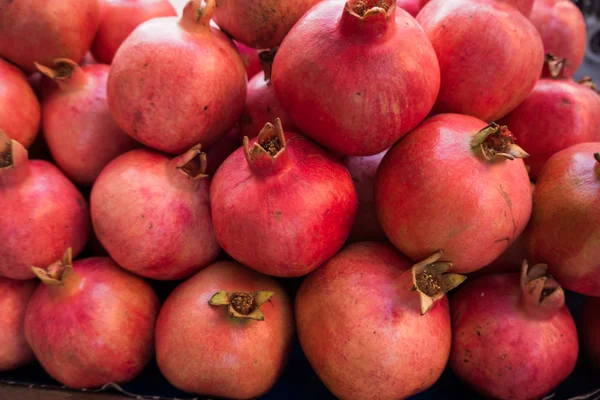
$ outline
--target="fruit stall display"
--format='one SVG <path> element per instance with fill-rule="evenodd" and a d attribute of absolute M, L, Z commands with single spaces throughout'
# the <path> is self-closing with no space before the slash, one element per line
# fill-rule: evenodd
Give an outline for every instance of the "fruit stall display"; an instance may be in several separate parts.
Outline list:
<path fill-rule="evenodd" d="M 592 78 L 577 75 L 589 65 L 590 38 L 581 8 L 569 0 L 194 0 L 15 0 L 0 2 L 0 284 L 0 398 L 4 385 L 33 385 L 91 392 L 110 390 L 138 396 L 173 398 L 224 398 L 457 399 L 482 397 L 504 399 L 596 399 L 600 344 L 600 96 Z"/>

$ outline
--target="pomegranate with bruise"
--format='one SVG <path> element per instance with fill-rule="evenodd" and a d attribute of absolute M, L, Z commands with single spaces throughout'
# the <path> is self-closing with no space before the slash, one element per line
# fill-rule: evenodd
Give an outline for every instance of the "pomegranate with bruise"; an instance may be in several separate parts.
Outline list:
<path fill-rule="evenodd" d="M 600 367 L 600 298 L 587 296 L 585 298 L 581 312 L 581 338 L 588 357 L 596 367 Z"/>
<path fill-rule="evenodd" d="M 256 139 L 251 142 L 245 136 L 243 147 L 234 152 L 222 165 L 214 176 L 210 193 L 213 220 L 217 239 L 225 251 L 239 262 L 265 274 L 283 277 L 297 277 L 309 273 L 335 254 L 343 245 L 348 236 L 357 211 L 357 197 L 350 175 L 342 164 L 312 142 L 298 134 L 284 133 L 279 118 L 274 125 L 267 123 Z"/>
<path fill-rule="evenodd" d="M 115 120 L 126 133 L 147 146 L 166 153 L 179 154 L 200 142 L 205 148 L 225 135 L 237 122 L 243 111 L 246 95 L 246 71 L 235 46 L 221 31 L 210 26 L 210 20 L 215 8 L 215 0 L 189 0 L 180 19 L 176 17 L 155 18 L 139 25 L 123 43 L 116 54 L 111 67 L 107 85 L 108 104 Z"/>
<path fill-rule="evenodd" d="M 237 399 L 258 398 L 272 387 L 285 368 L 294 335 L 294 321 L 291 301 L 282 287 L 272 278 L 254 272 L 235 262 L 217 262 L 197 274 L 177 287 L 166 300 L 159 314 L 156 330 L 156 355 L 159 368 L 170 383 L 182 390 L 209 396 Z"/>
<path fill-rule="evenodd" d="M 452 330 L 452 347 L 449 364 L 456 375 L 486 397 L 493 398 L 523 400 L 541 398 L 565 379 L 574 369 L 578 354 L 578 340 L 575 324 L 564 302 L 564 293 L 556 280 L 546 272 L 548 266 L 540 264 L 531 268 L 524 262 L 521 275 L 514 273 L 485 276 L 464 285 L 455 293 L 451 300 Z"/>
<path fill-rule="evenodd" d="M 142 279 L 121 269 L 109 258 L 93 257 L 72 262 L 69 248 L 61 259 L 52 264 L 46 269 L 32 268 L 42 283 L 33 294 L 26 312 L 25 321 L 25 335 L 37 359 L 48 374 L 61 383 L 71 388 L 94 388 L 110 383 L 127 382 L 136 377 L 151 359 L 154 350 L 153 345 L 155 323 L 159 308 L 159 301 L 152 288 Z"/>
<path fill-rule="evenodd" d="M 411 262 L 399 254 L 390 245 L 375 243 L 356 243 L 345 248 L 322 267 L 304 280 L 297 295 L 295 305 L 298 334 L 302 348 L 312 367 L 326 386 L 340 399 L 374 399 L 378 400 L 407 398 L 432 386 L 442 374 L 449 357 L 451 340 L 450 317 L 445 293 L 460 284 L 465 278 L 460 275 L 443 273 L 450 267 L 450 263 L 438 262 L 441 252 L 412 267 Z"/>
<path fill-rule="evenodd" d="M 420 26 L 408 13 L 396 6 L 395 0 L 350 0 L 346 2 L 339 0 L 321 2 L 304 15 L 281 44 L 273 65 L 272 81 L 279 102 L 298 128 L 317 142 L 331 150 L 346 155 L 357 156 L 374 155 L 388 148 L 420 123 L 431 110 L 439 90 L 439 66 L 433 48 Z"/>
<path fill-rule="evenodd" d="M 484 121 L 466 115 L 442 114 L 430 118 L 389 150 L 378 168 L 375 187 L 376 207 L 379 220 L 389 240 L 404 254 L 417 261 L 440 248 L 454 264 L 453 271 L 463 273 L 473 272 L 489 264 L 514 242 L 524 229 L 531 214 L 532 198 L 529 178 L 522 158 L 528 155 L 514 143 L 514 137 L 506 127 L 495 124 L 486 125 Z"/>

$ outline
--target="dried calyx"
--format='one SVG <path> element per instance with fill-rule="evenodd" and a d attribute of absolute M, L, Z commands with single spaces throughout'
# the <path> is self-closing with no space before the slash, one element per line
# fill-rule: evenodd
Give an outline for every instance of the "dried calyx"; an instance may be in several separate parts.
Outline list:
<path fill-rule="evenodd" d="M 264 73 L 264 80 L 268 82 L 271 78 L 272 65 L 276 54 L 279 47 L 278 46 L 272 48 L 268 50 L 260 51 L 259 56 L 261 67 Z"/>
<path fill-rule="evenodd" d="M 363 18 L 371 14 L 389 13 L 395 5 L 395 1 L 391 0 L 351 0 L 346 3 L 346 10 L 347 10 L 356 15 Z"/>
<path fill-rule="evenodd" d="M 597 92 L 598 92 L 597 86 L 596 86 L 591 77 L 587 76 L 585 77 L 583 77 L 578 83 L 587 87 Z"/>
<path fill-rule="evenodd" d="M 210 29 L 210 21 L 215 10 L 216 6 L 216 0 L 189 0 L 184 8 L 179 24 L 189 31 L 198 31 Z"/>
<path fill-rule="evenodd" d="M 250 319 L 260 321 L 264 321 L 264 315 L 261 310 L 260 307 L 270 299 L 274 293 L 267 291 L 257 291 L 252 293 L 242 292 L 234 292 L 230 293 L 226 291 L 219 291 L 213 295 L 209 301 L 209 305 L 214 306 L 227 306 L 228 312 L 230 317 L 240 319 Z"/>
<path fill-rule="evenodd" d="M 544 66 L 544 70 L 545 68 L 544 74 L 552 78 L 562 78 L 563 76 L 564 69 L 567 63 L 566 58 L 559 58 L 549 53 L 545 55 Z"/>
<path fill-rule="evenodd" d="M 50 78 L 54 80 L 68 80 L 79 67 L 77 63 L 69 59 L 59 58 L 54 60 L 54 68 L 50 68 L 46 66 L 42 65 L 38 63 L 34 63 L 38 71 Z"/>
<path fill-rule="evenodd" d="M 597 162 L 600 163 L 600 153 L 594 153 L 594 157 Z"/>
<path fill-rule="evenodd" d="M 452 266 L 451 262 L 438 261 L 443 257 L 443 252 L 440 250 L 425 260 L 413 266 L 410 271 L 412 278 L 413 290 L 418 292 L 420 299 L 420 311 L 422 316 L 429 311 L 435 302 L 440 299 L 448 292 L 456 287 L 466 280 L 466 276 L 453 273 L 446 273 Z"/>
<path fill-rule="evenodd" d="M 249 138 L 244 136 L 244 150 L 247 161 L 251 164 L 258 160 L 263 159 L 267 156 L 269 158 L 273 161 L 283 153 L 286 145 L 283 128 L 280 119 L 276 118 L 275 125 L 269 123 L 266 124 L 259 134 L 257 142 L 251 147 L 249 145 Z"/>
<path fill-rule="evenodd" d="M 538 317 L 545 317 L 553 315 L 564 305 L 565 301 L 563 290 L 558 283 L 548 272 L 548 266 L 545 264 L 539 264 L 529 267 L 528 261 L 524 260 L 522 265 L 520 283 L 524 303 L 527 311 L 532 315 Z"/>
<path fill-rule="evenodd" d="M 13 161 L 12 142 L 4 132 L 0 130 L 0 142 L 1 140 L 0 149 L 0 169 L 8 168 L 13 166 Z"/>
<path fill-rule="evenodd" d="M 491 123 L 475 135 L 471 141 L 471 146 L 473 150 L 481 152 L 486 160 L 493 161 L 500 159 L 506 159 L 513 160 L 516 158 L 526 158 L 530 156 L 522 148 L 515 144 L 515 137 L 506 126 L 501 126 L 495 123 Z"/>
<path fill-rule="evenodd" d="M 201 151 L 201 145 L 199 144 L 193 147 L 181 156 L 177 158 L 177 164 L 176 169 L 185 174 L 190 180 L 196 180 L 207 177 L 206 171 L 207 163 L 207 154 Z"/>
<path fill-rule="evenodd" d="M 65 277 L 72 271 L 72 249 L 68 248 L 63 255 L 62 259 L 55 262 L 46 269 L 35 267 L 31 267 L 35 275 L 46 285 L 62 285 Z"/>

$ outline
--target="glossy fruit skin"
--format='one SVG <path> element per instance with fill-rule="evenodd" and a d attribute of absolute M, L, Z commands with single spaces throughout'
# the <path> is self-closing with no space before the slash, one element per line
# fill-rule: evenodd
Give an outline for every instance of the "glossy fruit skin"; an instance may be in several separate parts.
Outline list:
<path fill-rule="evenodd" d="M 587 356 L 595 366 L 600 366 L 600 299 L 596 297 L 591 297 L 589 296 L 585 298 L 581 311 L 581 315 L 580 319 L 581 323 L 581 337 Z"/>
<path fill-rule="evenodd" d="M 519 10 L 525 17 L 529 17 L 531 13 L 534 2 L 534 0 L 496 0 L 501 3 L 505 3 L 511 5 Z M 421 10 L 428 2 L 429 4 L 430 0 L 420 0 L 420 4 Z"/>
<path fill-rule="evenodd" d="M 16 140 L 26 148 L 29 148 L 36 138 L 39 130 L 41 117 L 40 106 L 35 93 L 29 85 L 27 78 L 19 69 L 0 58 L 0 129 L 4 130 L 10 138 Z"/>
<path fill-rule="evenodd" d="M 114 382 L 127 382 L 137 376 L 150 360 L 153 354 L 154 327 L 159 308 L 159 301 L 152 288 L 142 279 L 121 269 L 109 258 L 96 257 L 76 261 L 73 266 L 73 272 L 63 285 L 40 285 L 32 297 L 25 317 L 25 332 L 27 340 L 43 368 L 55 379 L 67 386 L 74 388 L 91 388 Z"/>
<path fill-rule="evenodd" d="M 168 0 L 108 0 L 104 2 L 100 24 L 91 48 L 91 51 L 95 59 L 104 64 L 110 64 L 119 47 L 134 29 L 142 23 L 153 18 L 175 16 L 178 14 Z"/>
<path fill-rule="evenodd" d="M 166 153 L 180 154 L 199 142 L 206 148 L 225 134 L 237 122 L 243 110 L 246 96 L 246 72 L 234 44 L 218 29 L 205 27 L 185 29 L 175 16 L 148 20 L 137 27 L 119 48 L 111 66 L 107 88 L 109 106 L 113 116 L 121 128 L 135 139 L 150 147 Z"/>
<path fill-rule="evenodd" d="M 309 273 L 335 254 L 343 245 L 348 236 L 357 211 L 357 197 L 350 175 L 343 165 L 312 142 L 300 135 L 285 132 L 287 161 L 280 171 L 272 174 L 262 174 L 254 171 L 245 158 L 243 148 L 238 149 L 228 157 L 216 173 L 212 182 L 210 195 L 213 221 L 218 242 L 226 252 L 239 262 L 262 273 L 282 277 L 297 277 Z M 257 140 L 252 139 L 250 145 Z"/>
<path fill-rule="evenodd" d="M 575 324 L 566 306 L 562 307 L 557 314 L 548 319 L 538 318 L 529 315 L 523 310 L 518 272 L 486 276 L 466 283 L 451 297 L 452 333 L 452 348 L 449 365 L 458 377 L 487 397 L 505 399 L 526 399 L 541 398 L 566 378 L 572 371 L 577 360 L 578 342 Z"/>
<path fill-rule="evenodd" d="M 252 0 L 241 2 L 237 0 L 217 0 L 217 6 L 214 19 L 218 26 L 230 35 L 237 41 L 253 48 L 264 49 L 278 46 L 301 16 L 321 0 L 289 0 L 284 2 L 279 0 Z"/>
<path fill-rule="evenodd" d="M 517 138 L 519 145 L 531 155 L 524 162 L 531 167 L 530 175 L 533 180 L 537 179 L 544 165 L 552 155 L 575 144 L 587 142 L 600 141 L 600 95 L 590 88 L 570 80 L 540 79 L 531 93 L 517 108 L 500 122 L 507 125 Z"/>
<path fill-rule="evenodd" d="M 244 45 L 244 44 L 234 41 L 246 70 L 248 81 L 257 74 L 262 71 L 260 63 L 259 54 L 258 56 L 259 51 L 253 48 Z"/>
<path fill-rule="evenodd" d="M 575 73 L 583 61 L 585 53 L 586 43 L 586 22 L 581 12 L 573 2 L 566 0 L 535 0 L 533 8 L 529 19 L 539 32 L 543 42 L 545 53 L 550 53 L 559 58 L 566 58 L 565 76 L 570 77 Z"/>
<path fill-rule="evenodd" d="M 20 1 L 5 1 L 0 4 L 0 56 L 14 63 L 27 72 L 35 72 L 34 61 L 46 65 L 51 65 L 55 58 L 69 58 L 79 63 L 90 47 L 99 24 L 99 9 L 98 0 L 22 0 Z"/>
<path fill-rule="evenodd" d="M 530 260 L 547 263 L 553 276 L 567 289 L 590 296 L 600 296 L 600 249 L 596 244 L 600 237 L 600 229 L 589 221 L 596 221 L 600 216 L 600 164 L 594 158 L 594 152 L 600 152 L 600 143 L 581 143 L 557 153 L 549 159 L 539 177 L 533 199 L 534 206 L 531 221 L 527 233 L 527 248 Z"/>
<path fill-rule="evenodd" d="M 382 13 L 362 20 L 345 9 L 345 0 L 321 2 L 304 15 L 289 33 L 278 50 L 273 66 L 272 81 L 278 98 L 283 108 L 301 131 L 328 149 L 345 155 L 358 156 L 374 155 L 386 149 L 420 123 L 431 110 L 439 89 L 439 69 L 434 50 L 422 29 L 410 15 L 398 7 L 394 7 L 387 18 Z M 377 73 L 384 65 L 386 73 Z"/>
<path fill-rule="evenodd" d="M 418 15 L 417 20 L 423 28 L 435 49 L 439 62 L 441 73 L 441 85 L 434 112 L 439 113 L 451 112 L 475 116 L 487 122 L 493 122 L 506 115 L 520 104 L 533 88 L 541 72 L 544 59 L 543 46 L 539 35 L 533 25 L 517 10 L 509 5 L 491 0 L 474 1 L 460 0 L 449 2 L 442 0 L 433 0 Z M 486 41 L 481 38 L 488 30 L 494 34 L 485 35 Z"/>
<path fill-rule="evenodd" d="M 479 131 L 485 127 L 486 123 L 473 117 L 456 114 L 442 114 L 430 118 L 389 150 L 380 165 L 376 179 L 376 203 L 378 218 L 390 242 L 404 254 L 415 260 L 421 260 L 441 249 L 444 253 L 444 260 L 453 260 L 452 272 L 465 273 L 472 272 L 486 266 L 500 255 L 523 232 L 531 213 L 531 192 L 529 178 L 522 159 L 502 160 L 490 163 L 471 149 L 470 140 Z"/>
<path fill-rule="evenodd" d="M 106 96 L 106 84 L 110 67 L 101 63 L 82 67 L 81 71 L 85 76 L 86 82 L 80 86 L 60 88 L 56 86 L 43 100 L 42 107 L 44 137 L 56 163 L 72 181 L 80 185 L 91 186 L 102 170 L 111 160 L 122 154 L 140 145 L 121 130 L 113 118 L 108 107 Z"/>
<path fill-rule="evenodd" d="M 17 368 L 35 360 L 34 354 L 27 343 L 24 331 L 24 322 L 26 309 L 30 298 L 37 286 L 37 282 L 32 280 L 24 281 L 19 281 L 0 277 L 0 312 L 4 321 L 0 326 L 0 371 L 7 371 Z"/>
<path fill-rule="evenodd" d="M 406 398 L 422 391 L 433 385 L 445 368 L 450 351 L 451 335 L 450 319 L 447 298 L 441 298 L 426 315 L 420 316 L 418 296 L 413 292 L 402 293 L 395 284 L 400 275 L 412 267 L 410 261 L 385 244 L 364 242 L 348 246 L 303 281 L 296 298 L 295 308 L 298 334 L 302 348 L 315 372 L 336 397 L 342 399 L 391 399 Z"/>
<path fill-rule="evenodd" d="M 250 270 L 238 263 L 222 261 L 213 264 L 178 286 L 165 301 L 158 318 L 156 329 L 156 352 L 158 365 L 162 373 L 171 384 L 184 391 L 210 396 L 238 399 L 256 398 L 267 392 L 275 383 L 285 367 L 295 331 L 291 301 L 282 287 L 273 279 Z M 275 292 L 270 300 L 261 307 L 265 317 L 264 321 L 244 320 L 235 320 L 229 317 L 226 308 L 219 306 L 211 306 L 207 303 L 213 295 L 222 289 L 231 292 L 250 292 L 265 290 Z"/>
<path fill-rule="evenodd" d="M 209 178 L 192 181 L 176 168 L 168 157 L 159 153 L 141 149 L 129 152 L 115 159 L 103 170 L 93 187 L 91 197 L 92 222 L 98 239 L 114 260 L 125 269 L 147 278 L 165 280 L 181 279 L 189 276 L 211 263 L 221 252 L 216 240 L 212 224 L 209 197 Z"/>

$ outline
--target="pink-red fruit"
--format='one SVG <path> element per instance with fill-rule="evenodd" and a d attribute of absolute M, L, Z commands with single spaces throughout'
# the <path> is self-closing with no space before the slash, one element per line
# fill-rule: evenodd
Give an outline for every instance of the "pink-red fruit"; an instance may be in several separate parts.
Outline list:
<path fill-rule="evenodd" d="M 346 155 L 374 155 L 386 149 L 420 123 L 431 110 L 439 89 L 439 69 L 434 50 L 422 29 L 410 15 L 396 6 L 395 0 L 370 1 L 352 0 L 346 2 L 338 0 L 319 3 L 303 16 L 290 32 L 280 47 L 273 65 L 272 80 L 277 97 L 286 112 L 301 131 L 331 150 Z"/>
<path fill-rule="evenodd" d="M 200 272 L 176 288 L 167 299 L 160 312 L 156 328 L 156 353 L 158 365 L 162 373 L 171 384 L 184 391 L 210 396 L 237 399 L 258 398 L 273 386 L 285 367 L 294 334 L 293 312 L 291 302 L 283 288 L 273 279 L 250 270 L 235 262 L 218 262 Z"/>
<path fill-rule="evenodd" d="M 525 17 L 529 17 L 530 13 L 531 13 L 534 2 L 534 0 L 495 0 L 501 3 L 505 3 L 510 5 L 518 9 Z M 428 2 L 429 4 L 430 0 L 420 0 L 420 4 L 421 10 Z"/>
<path fill-rule="evenodd" d="M 261 65 L 259 57 L 259 51 L 253 48 L 244 45 L 244 44 L 234 41 L 246 70 L 248 80 L 249 80 L 261 71 Z"/>
<path fill-rule="evenodd" d="M 234 45 L 224 34 L 209 24 L 215 5 L 215 0 L 189 0 L 180 19 L 174 17 L 156 18 L 139 25 L 119 48 L 112 64 L 107 85 L 108 103 L 115 120 L 126 133 L 149 147 L 171 154 L 180 154 L 199 142 L 205 147 L 215 142 L 232 128 L 243 112 L 246 95 L 246 74 L 244 66 Z"/>
<path fill-rule="evenodd" d="M 276 119 L 276 126 L 268 123 L 256 138 L 250 142 L 245 136 L 243 147 L 234 152 L 222 165 L 214 176 L 210 194 L 213 220 L 217 239 L 225 251 L 239 262 L 265 274 L 283 277 L 292 277 L 305 275 L 318 267 L 337 252 L 343 245 L 348 236 L 357 211 L 357 197 L 350 175 L 343 165 L 312 142 L 297 134 L 283 132 L 280 121 Z"/>

